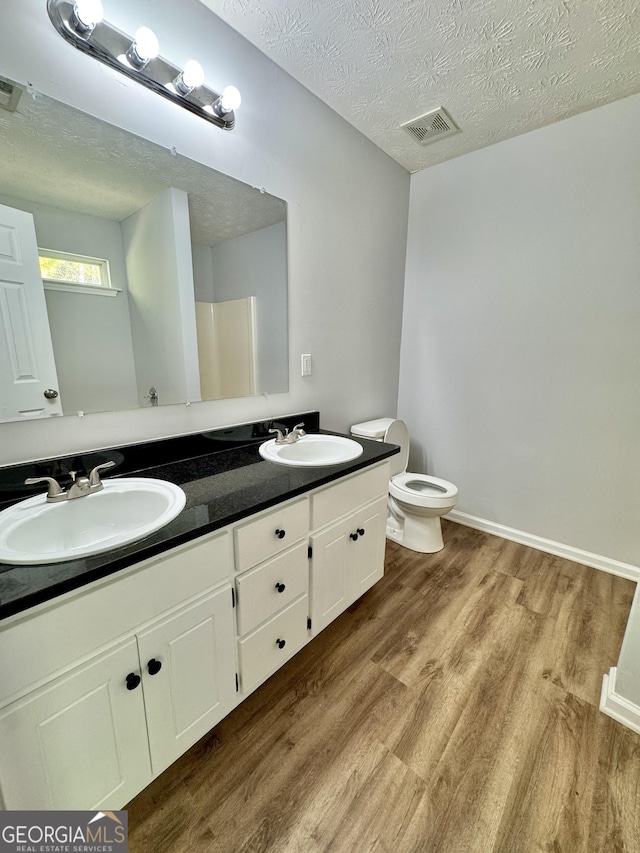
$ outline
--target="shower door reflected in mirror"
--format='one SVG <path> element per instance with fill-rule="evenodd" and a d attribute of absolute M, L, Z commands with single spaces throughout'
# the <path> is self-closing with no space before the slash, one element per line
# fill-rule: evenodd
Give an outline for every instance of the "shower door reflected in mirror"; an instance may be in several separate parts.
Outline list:
<path fill-rule="evenodd" d="M 32 215 L 39 248 L 108 261 L 112 294 L 109 299 L 99 288 L 59 287 L 46 281 L 43 286 L 63 414 L 116 410 L 288 390 L 286 205 L 284 201 L 41 95 L 34 99 L 24 95 L 15 113 L 0 112 L 0 204 Z M 210 310 L 221 318 L 208 331 L 208 346 L 203 344 L 196 320 L 196 303 L 217 307 Z M 2 413 L 1 420 L 23 420 L 29 406 Z M 251 320 L 248 343 L 238 348 Z M 34 411 L 29 417 L 47 417 L 52 408 L 40 414 Z M 236 304 L 252 307 L 238 313 Z M 219 377 L 211 391 L 210 376 Z M 6 325 L 0 329 L 6 347 Z M 236 371 L 232 382 L 230 364 Z M 4 399 L 8 388 L 0 387 Z"/>

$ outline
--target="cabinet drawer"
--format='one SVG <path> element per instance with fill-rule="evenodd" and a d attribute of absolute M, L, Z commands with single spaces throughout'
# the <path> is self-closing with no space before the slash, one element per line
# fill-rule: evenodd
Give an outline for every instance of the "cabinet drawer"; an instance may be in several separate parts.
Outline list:
<path fill-rule="evenodd" d="M 238 635 L 243 635 L 251 631 L 261 623 L 301 595 L 308 593 L 308 547 L 306 540 L 297 546 L 275 557 L 256 568 L 236 578 Z"/>
<path fill-rule="evenodd" d="M 387 494 L 390 476 L 390 464 L 386 462 L 335 484 L 330 485 L 311 496 L 311 529 L 316 530 L 338 519 L 379 496 Z"/>
<path fill-rule="evenodd" d="M 236 560 L 236 570 L 241 571 L 250 568 L 283 551 L 308 534 L 309 526 L 308 498 L 303 498 L 295 502 L 274 509 L 254 520 L 236 527 L 234 533 Z"/>
<path fill-rule="evenodd" d="M 304 645 L 308 637 L 307 621 L 308 615 L 308 595 L 296 601 L 260 628 L 238 642 L 240 670 L 243 690 L 246 693 L 279 667 Z"/>

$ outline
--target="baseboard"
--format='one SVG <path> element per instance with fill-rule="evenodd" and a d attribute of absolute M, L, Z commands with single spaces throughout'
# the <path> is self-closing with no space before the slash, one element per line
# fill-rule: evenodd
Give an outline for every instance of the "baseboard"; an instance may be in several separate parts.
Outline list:
<path fill-rule="evenodd" d="M 456 523 L 486 532 L 539 550 L 637 582 L 640 581 L 640 567 L 624 563 L 516 529 L 468 514 L 453 509 L 445 518 Z"/>
<path fill-rule="evenodd" d="M 616 676 L 616 667 L 611 667 L 609 673 L 604 675 L 601 694 L 600 709 L 603 713 L 609 716 L 627 727 L 640 734 L 640 706 L 634 704 L 629 701 L 615 692 Z"/>

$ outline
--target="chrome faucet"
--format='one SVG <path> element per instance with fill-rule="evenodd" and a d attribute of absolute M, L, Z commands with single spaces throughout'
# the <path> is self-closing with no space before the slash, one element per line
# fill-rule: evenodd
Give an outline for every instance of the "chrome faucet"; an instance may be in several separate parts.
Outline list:
<path fill-rule="evenodd" d="M 155 387 L 152 386 L 149 390 L 149 393 L 144 395 L 145 399 L 149 399 L 151 406 L 158 406 L 159 400 L 158 393 Z"/>
<path fill-rule="evenodd" d="M 300 438 L 306 435 L 305 431 L 302 429 L 304 422 L 294 426 L 290 432 L 286 427 L 284 433 L 279 429 L 275 428 L 273 429 L 269 429 L 269 433 L 276 433 L 275 445 L 293 444 Z"/>
<path fill-rule="evenodd" d="M 84 474 L 79 475 L 74 471 L 69 472 L 73 482 L 66 492 L 53 477 L 46 477 L 27 478 L 24 483 L 30 485 L 47 481 L 48 487 L 46 502 L 60 502 L 86 496 L 101 491 L 104 487 L 98 471 L 113 467 L 117 463 L 110 461 L 93 467 L 88 477 Z"/>

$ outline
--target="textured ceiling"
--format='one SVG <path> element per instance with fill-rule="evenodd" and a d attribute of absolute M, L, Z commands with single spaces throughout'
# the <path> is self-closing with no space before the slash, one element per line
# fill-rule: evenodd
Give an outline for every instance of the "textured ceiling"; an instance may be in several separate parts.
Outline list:
<path fill-rule="evenodd" d="M 322 0 L 200 0 L 408 170 L 415 171 L 640 91 L 640 0 Z M 420 147 L 399 125 L 443 105 L 462 132 Z"/>
<path fill-rule="evenodd" d="M 192 241 L 210 245 L 286 220 L 286 202 L 223 174 L 42 95 L 33 98 L 24 92 L 15 113 L 0 110 L 0 194 L 114 220 L 121 221 L 145 205 L 169 186 L 188 192 Z"/>

